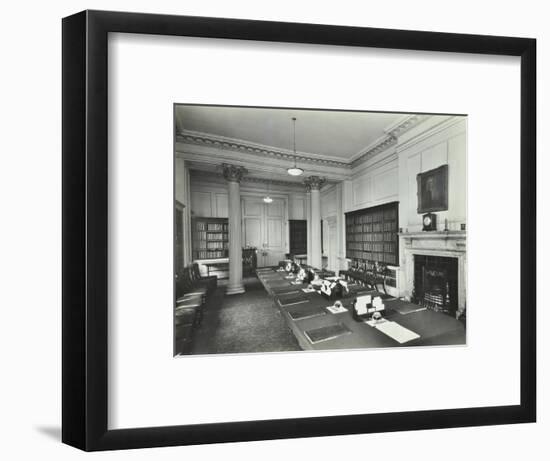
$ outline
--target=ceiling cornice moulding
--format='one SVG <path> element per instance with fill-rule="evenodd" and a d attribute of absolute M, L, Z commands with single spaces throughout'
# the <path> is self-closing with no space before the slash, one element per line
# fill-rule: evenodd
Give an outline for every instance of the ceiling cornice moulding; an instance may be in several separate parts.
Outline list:
<path fill-rule="evenodd" d="M 390 126 L 385 130 L 385 134 L 379 138 L 356 155 L 351 162 L 351 166 L 354 168 L 376 155 L 397 144 L 399 136 L 400 136 L 415 127 L 429 118 L 429 115 L 416 114 L 408 116 L 396 123 Z"/>
<path fill-rule="evenodd" d="M 315 164 L 345 168 L 350 168 L 350 164 L 344 161 L 313 155 L 307 156 L 302 153 L 294 154 L 292 150 L 281 149 L 254 143 L 247 141 L 199 132 L 185 130 L 176 134 L 176 141 L 189 144 L 210 146 L 221 149 L 239 152 L 244 152 L 261 156 L 293 161 L 296 157 L 297 162 L 304 163 Z"/>
<path fill-rule="evenodd" d="M 184 130 L 176 135 L 177 142 L 201 146 L 208 146 L 224 150 L 249 153 L 263 158 L 267 157 L 280 160 L 293 161 L 295 157 L 298 162 L 349 169 L 357 167 L 377 155 L 398 144 L 398 138 L 430 118 L 432 115 L 414 114 L 403 118 L 396 123 L 386 128 L 384 135 L 380 137 L 353 157 L 351 162 L 331 159 L 318 156 L 307 156 L 302 153 L 296 155 L 290 150 L 275 148 L 242 140 L 188 130 Z"/>
<path fill-rule="evenodd" d="M 398 153 L 411 148 L 413 146 L 427 139 L 432 138 L 442 131 L 449 129 L 461 123 L 464 123 L 465 117 L 461 116 L 448 116 L 446 119 L 439 120 L 427 129 L 416 135 L 404 140 L 396 149 Z"/>

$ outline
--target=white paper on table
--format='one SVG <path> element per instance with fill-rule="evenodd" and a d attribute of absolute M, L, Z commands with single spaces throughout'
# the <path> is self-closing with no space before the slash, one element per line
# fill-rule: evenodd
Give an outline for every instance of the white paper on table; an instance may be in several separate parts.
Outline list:
<path fill-rule="evenodd" d="M 395 340 L 402 344 L 421 337 L 418 334 L 402 326 L 395 322 L 391 321 L 386 321 L 370 325 L 381 331 Z"/>
<path fill-rule="evenodd" d="M 357 303 L 360 303 L 364 305 L 371 303 L 372 299 L 372 296 L 370 295 L 362 295 L 357 298 Z"/>
<path fill-rule="evenodd" d="M 356 310 L 359 315 L 363 315 L 367 313 L 367 304 L 371 302 L 372 297 L 373 296 L 369 295 L 358 296 L 356 303 Z"/>
<path fill-rule="evenodd" d="M 327 306 L 326 309 L 333 314 L 347 312 L 347 310 L 346 308 L 342 306 L 338 307 L 333 305 L 334 306 Z"/>

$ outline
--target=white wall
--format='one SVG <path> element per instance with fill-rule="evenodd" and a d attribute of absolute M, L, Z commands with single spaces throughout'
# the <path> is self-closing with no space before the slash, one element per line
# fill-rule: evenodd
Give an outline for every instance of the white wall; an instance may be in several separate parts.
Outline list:
<path fill-rule="evenodd" d="M 222 181 L 208 180 L 202 176 L 194 177 L 191 174 L 191 184 L 190 188 L 191 194 L 191 212 L 193 216 L 228 218 L 228 195 L 226 183 Z M 306 193 L 295 188 L 289 188 L 282 186 L 275 185 L 269 187 L 269 195 L 285 198 L 289 203 L 288 210 L 288 219 L 306 219 Z M 244 180 L 241 184 L 241 193 L 262 196 L 266 195 L 268 189 L 264 184 L 248 183 Z"/>
<path fill-rule="evenodd" d="M 227 188 L 222 185 L 204 185 L 192 180 L 191 193 L 191 212 L 193 216 L 202 217 L 211 217 L 228 218 L 228 195 Z"/>
<path fill-rule="evenodd" d="M 348 187 L 350 188 L 345 207 L 346 212 L 374 206 L 399 200 L 398 173 L 399 166 L 394 146 L 374 156 L 364 163 L 354 168 L 351 181 Z"/>
<path fill-rule="evenodd" d="M 443 230 L 447 218 L 449 230 L 460 230 L 462 224 L 466 224 L 467 216 L 466 206 L 467 202 L 466 172 L 467 168 L 467 149 L 466 140 L 467 120 L 463 118 L 452 120 L 442 127 L 430 127 L 429 121 L 418 127 L 418 131 L 399 144 L 397 148 L 399 160 L 399 173 L 398 190 L 400 203 L 399 226 L 410 232 L 422 230 L 421 215 L 417 213 L 417 174 L 428 171 L 443 165 L 448 165 L 448 180 L 449 194 L 448 211 L 437 212 L 437 224 L 438 230 Z M 428 127 L 429 136 L 418 135 Z"/>
<path fill-rule="evenodd" d="M 2 274 L 4 281 L 0 304 L 5 306 L 1 339 L 3 354 L 2 365 L 5 378 L 1 384 L 2 407 L 1 430 L 5 435 L 1 450 L 4 459 L 109 460 L 173 460 L 185 458 L 203 460 L 277 460 L 313 457 L 318 461 L 338 459 L 344 453 L 355 453 L 378 459 L 436 460 L 463 461 L 487 457 L 501 461 L 524 459 L 544 460 L 549 458 L 550 404 L 546 391 L 550 377 L 550 337 L 539 333 L 548 328 L 548 262 L 550 258 L 548 239 L 541 238 L 538 245 L 539 397 L 539 420 L 538 424 L 481 427 L 240 443 L 85 454 L 60 443 L 61 265 L 60 249 L 61 197 L 60 139 L 61 125 L 61 35 L 60 18 L 86 8 L 305 22 L 534 37 L 538 38 L 539 127 L 547 127 L 550 123 L 550 28 L 546 2 L 530 0 L 508 2 L 464 0 L 451 6 L 435 1 L 358 2 L 342 0 L 338 2 L 315 3 L 280 0 L 271 2 L 204 0 L 189 0 L 185 2 L 132 0 L 63 0 L 58 2 L 9 2 L 4 8 L 5 21 L 0 31 L 5 61 L 9 71 L 2 74 L 4 132 L 2 138 L 2 165 L 0 186 L 7 226 L 2 227 Z M 539 236 L 547 235 L 550 216 L 550 182 L 546 180 L 550 142 L 547 136 L 540 135 L 538 144 L 539 160 Z M 29 261 L 41 270 L 40 277 L 29 278 Z M 39 139 L 38 148 L 29 149 L 28 140 Z M 38 301 L 30 302 L 27 294 L 40 293 Z M 334 107 L 338 105 L 338 90 L 333 88 L 334 100 Z M 38 240 L 36 230 L 37 221 L 41 225 Z"/>
<path fill-rule="evenodd" d="M 321 191 L 321 215 L 323 222 L 323 245 L 324 253 L 328 258 L 328 269 L 336 271 L 347 268 L 347 264 L 345 258 L 345 226 L 343 210 L 343 183 L 339 183 L 327 186 Z"/>
<path fill-rule="evenodd" d="M 306 196 L 305 192 L 303 193 L 293 193 L 289 195 L 289 219 L 294 220 L 307 220 L 306 209 Z"/>

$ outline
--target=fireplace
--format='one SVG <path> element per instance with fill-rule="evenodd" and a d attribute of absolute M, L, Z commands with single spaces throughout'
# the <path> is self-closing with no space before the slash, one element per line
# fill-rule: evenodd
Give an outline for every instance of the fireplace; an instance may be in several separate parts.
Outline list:
<path fill-rule="evenodd" d="M 432 231 L 430 232 L 410 232 L 400 233 L 400 265 L 398 277 L 399 295 L 409 300 L 433 309 L 445 311 L 458 318 L 466 313 L 467 264 L 466 239 L 466 231 Z"/>
<path fill-rule="evenodd" d="M 455 316 L 458 309 L 458 258 L 424 255 L 414 255 L 414 290 L 412 298 L 413 302 L 427 308 L 446 313 Z"/>

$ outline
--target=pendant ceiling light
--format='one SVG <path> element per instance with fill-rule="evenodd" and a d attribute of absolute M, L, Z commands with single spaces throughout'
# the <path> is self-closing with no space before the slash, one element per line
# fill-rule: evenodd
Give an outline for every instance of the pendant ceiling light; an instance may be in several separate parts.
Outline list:
<path fill-rule="evenodd" d="M 292 117 L 293 125 L 293 134 L 294 132 L 293 141 L 294 162 L 294 166 L 287 169 L 287 173 L 292 176 L 299 176 L 303 174 L 304 170 L 296 166 L 296 117 Z"/>

